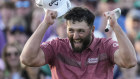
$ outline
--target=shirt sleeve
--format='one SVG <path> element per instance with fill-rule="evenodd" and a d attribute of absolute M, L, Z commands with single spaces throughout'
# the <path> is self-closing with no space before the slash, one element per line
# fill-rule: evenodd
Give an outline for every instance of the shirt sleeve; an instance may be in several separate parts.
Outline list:
<path fill-rule="evenodd" d="M 54 63 L 55 57 L 53 46 L 53 43 L 49 42 L 43 42 L 40 46 L 40 47 L 43 51 L 45 56 L 45 63 L 48 64 L 52 65 Z"/>
<path fill-rule="evenodd" d="M 106 49 L 107 54 L 110 60 L 113 64 L 115 64 L 114 59 L 114 53 L 115 53 L 118 48 L 119 50 L 119 47 L 118 42 L 114 41 L 111 39 L 109 39 L 106 43 L 105 47 Z"/>

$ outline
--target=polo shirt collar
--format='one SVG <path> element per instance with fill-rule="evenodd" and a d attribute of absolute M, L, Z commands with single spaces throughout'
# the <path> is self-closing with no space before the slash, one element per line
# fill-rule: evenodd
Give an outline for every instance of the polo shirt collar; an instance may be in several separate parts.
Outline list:
<path fill-rule="evenodd" d="M 95 35 L 91 36 L 93 37 L 92 41 L 88 48 L 93 51 L 94 51 L 96 44 L 97 40 L 98 39 L 93 36 Z"/>

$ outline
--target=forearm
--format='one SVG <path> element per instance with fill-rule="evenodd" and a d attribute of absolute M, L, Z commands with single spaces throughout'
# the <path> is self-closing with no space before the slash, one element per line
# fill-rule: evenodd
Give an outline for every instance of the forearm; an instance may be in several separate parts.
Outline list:
<path fill-rule="evenodd" d="M 127 63 L 128 65 L 130 62 L 130 64 L 135 62 L 136 60 L 136 54 L 134 48 L 132 44 L 126 35 L 122 30 L 120 26 L 117 24 L 116 23 L 116 27 L 113 28 L 115 29 L 113 29 L 116 35 L 118 41 L 119 47 L 119 52 L 118 53 L 122 62 L 125 64 Z M 128 62 L 129 60 L 129 63 Z"/>
<path fill-rule="evenodd" d="M 31 61 L 35 59 L 38 55 L 39 54 L 40 44 L 45 33 L 49 25 L 48 25 L 44 22 L 42 22 L 33 34 L 29 39 L 25 45 L 21 54 L 21 57 L 20 57 L 23 61 L 23 59 L 30 62 Z"/>

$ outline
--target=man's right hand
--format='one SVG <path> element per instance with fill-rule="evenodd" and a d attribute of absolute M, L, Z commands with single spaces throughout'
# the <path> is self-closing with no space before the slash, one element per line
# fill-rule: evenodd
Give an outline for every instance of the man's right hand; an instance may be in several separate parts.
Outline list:
<path fill-rule="evenodd" d="M 43 22 L 44 22 L 48 25 L 50 26 L 51 25 L 54 23 L 57 16 L 57 12 L 56 11 L 48 10 L 47 10 L 45 14 L 45 16 Z"/>

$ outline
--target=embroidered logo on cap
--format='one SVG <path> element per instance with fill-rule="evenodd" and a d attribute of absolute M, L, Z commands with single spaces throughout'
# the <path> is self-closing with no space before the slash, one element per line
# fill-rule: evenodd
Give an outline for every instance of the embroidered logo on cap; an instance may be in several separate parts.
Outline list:
<path fill-rule="evenodd" d="M 58 1 L 62 1 L 60 0 L 52 0 L 49 4 L 49 6 L 52 6 L 53 4 L 57 6 L 58 6 Z"/>

